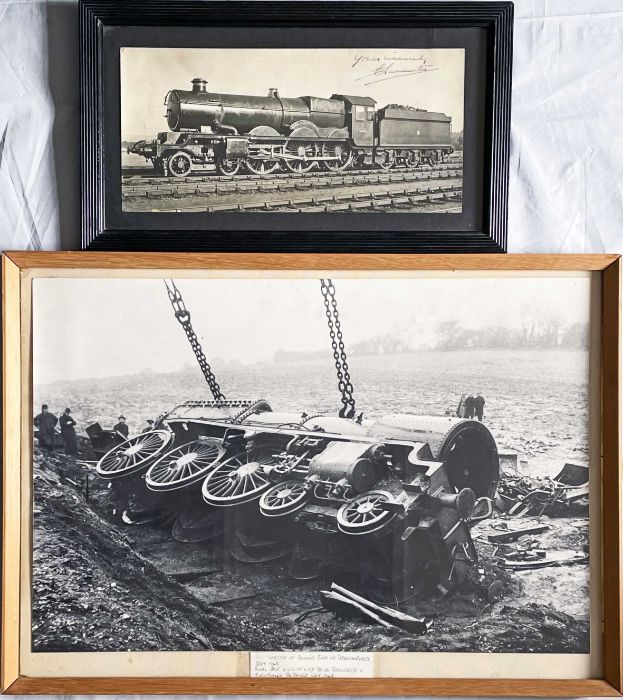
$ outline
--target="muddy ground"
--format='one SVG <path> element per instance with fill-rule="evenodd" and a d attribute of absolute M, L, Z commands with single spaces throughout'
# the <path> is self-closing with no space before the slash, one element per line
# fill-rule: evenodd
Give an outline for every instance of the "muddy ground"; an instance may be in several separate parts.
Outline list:
<path fill-rule="evenodd" d="M 33 651 L 156 650 L 362 650 L 587 652 L 589 641 L 587 564 L 518 572 L 505 571 L 498 564 L 499 553 L 487 539 L 487 534 L 539 523 L 549 525 L 550 531 L 534 538 L 523 538 L 519 545 L 537 544 L 553 549 L 579 550 L 586 541 L 586 519 L 512 519 L 498 517 L 475 528 L 473 533 L 488 583 L 493 579 L 503 582 L 503 597 L 490 603 L 485 588 L 469 581 L 462 590 L 444 598 L 435 595 L 411 601 L 400 607 L 406 612 L 433 621 L 427 635 L 413 635 L 356 620 L 343 620 L 320 610 L 319 590 L 329 587 L 332 578 L 325 573 L 313 581 L 293 581 L 287 573 L 288 558 L 260 564 L 242 564 L 230 558 L 221 544 L 182 544 L 172 539 L 170 521 L 159 525 L 129 526 L 112 520 L 107 484 L 90 475 L 88 502 L 85 491 L 85 476 L 92 468 L 58 456 L 37 455 L 35 466 L 35 523 L 33 581 Z M 315 611 L 300 621 L 299 617 L 306 611 Z"/>

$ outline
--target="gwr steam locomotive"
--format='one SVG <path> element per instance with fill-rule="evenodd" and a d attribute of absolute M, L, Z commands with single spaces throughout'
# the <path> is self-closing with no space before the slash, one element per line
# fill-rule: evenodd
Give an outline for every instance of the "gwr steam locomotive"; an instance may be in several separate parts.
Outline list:
<path fill-rule="evenodd" d="M 108 452 L 97 464 L 97 474 L 111 482 L 111 492 L 128 523 L 146 522 L 155 512 L 165 510 L 174 517 L 173 536 L 182 541 L 203 541 L 222 536 L 234 559 L 247 562 L 262 561 L 291 552 L 297 569 L 313 560 L 340 570 L 350 569 L 384 589 L 392 600 L 409 597 L 426 583 L 449 590 L 464 580 L 478 559 L 470 533 L 470 524 L 491 514 L 491 500 L 498 480 L 499 464 L 495 440 L 487 428 L 476 420 L 396 414 L 375 421 L 273 411 L 265 401 L 189 401 L 173 409 L 159 421 L 156 430 L 131 438 Z"/>
<path fill-rule="evenodd" d="M 435 164 L 451 153 L 451 118 L 445 114 L 391 104 L 377 110 L 373 98 L 336 94 L 329 99 L 317 97 L 282 98 L 276 89 L 271 89 L 266 97 L 209 93 L 206 80 L 194 78 L 191 91 L 172 90 L 165 96 L 166 116 L 170 131 L 161 132 L 156 139 L 139 141 L 128 146 L 128 153 L 136 153 L 151 161 L 156 171 L 166 176 L 185 177 L 196 167 L 214 165 L 220 174 L 234 175 L 244 166 L 249 173 L 264 175 L 283 167 L 293 172 L 304 173 L 317 166 L 329 171 L 339 172 L 355 166 L 376 165 L 386 170 L 398 165 L 415 167 L 423 163 Z"/>

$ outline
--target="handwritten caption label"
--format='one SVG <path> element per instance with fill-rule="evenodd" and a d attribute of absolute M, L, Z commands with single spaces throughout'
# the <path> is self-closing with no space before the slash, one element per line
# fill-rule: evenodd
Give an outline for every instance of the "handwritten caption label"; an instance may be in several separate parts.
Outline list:
<path fill-rule="evenodd" d="M 371 678 L 374 674 L 374 653 L 361 653 L 357 652 L 349 653 L 297 652 L 250 652 L 250 677 L 284 677 L 288 678 L 305 677 L 340 678 L 364 677 Z"/>
<path fill-rule="evenodd" d="M 396 54 L 368 55 L 356 55 L 351 67 L 359 73 L 354 79 L 360 81 L 365 85 L 369 85 L 399 78 L 411 77 L 438 70 L 436 66 L 432 65 L 424 56 L 403 55 L 395 53 Z"/>

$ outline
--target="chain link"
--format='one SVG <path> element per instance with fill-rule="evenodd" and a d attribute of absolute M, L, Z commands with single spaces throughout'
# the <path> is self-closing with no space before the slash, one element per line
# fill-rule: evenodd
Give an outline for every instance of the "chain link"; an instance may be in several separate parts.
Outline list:
<path fill-rule="evenodd" d="M 220 387 L 203 351 L 200 343 L 192 327 L 190 313 L 186 308 L 180 292 L 173 280 L 164 280 L 165 285 L 169 299 L 173 308 L 176 318 L 184 330 L 192 348 L 205 379 L 209 386 L 215 401 L 221 401 L 226 399 L 221 391 Z"/>
<path fill-rule="evenodd" d="M 331 279 L 320 279 L 321 289 L 324 300 L 325 309 L 337 375 L 338 383 L 338 388 L 341 394 L 342 407 L 339 412 L 339 417 L 353 418 L 355 414 L 355 401 L 353 395 L 353 386 L 351 382 L 337 305 L 334 285 Z"/>

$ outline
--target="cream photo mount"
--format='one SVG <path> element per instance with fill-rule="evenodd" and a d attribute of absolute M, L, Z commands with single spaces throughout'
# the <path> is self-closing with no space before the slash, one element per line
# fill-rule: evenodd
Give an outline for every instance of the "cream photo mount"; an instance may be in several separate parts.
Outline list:
<path fill-rule="evenodd" d="M 7 252 L 3 257 L 3 528 L 1 690 L 7 694 L 145 693 L 282 694 L 520 696 L 620 696 L 622 691 L 621 500 L 621 403 L 620 380 L 621 340 L 621 264 L 619 255 L 458 255 L 240 254 L 41 253 Z M 113 675 L 89 674 L 87 664 L 80 670 L 80 654 L 73 654 L 75 674 L 58 676 L 53 670 L 35 675 L 24 666 L 24 616 L 31 614 L 23 609 L 30 592 L 23 589 L 31 565 L 32 537 L 30 490 L 32 442 L 32 280 L 37 277 L 66 276 L 93 277 L 199 275 L 209 272 L 219 276 L 242 274 L 308 275 L 330 270 L 352 275 L 451 274 L 514 275 L 518 273 L 553 274 L 591 273 L 600 306 L 599 342 L 594 347 L 598 356 L 598 371 L 591 374 L 591 390 L 601 408 L 597 444 L 601 443 L 601 517 L 597 530 L 602 539 L 592 550 L 601 553 L 601 585 L 595 594 L 600 600 L 602 629 L 599 635 L 599 619 L 593 620 L 601 650 L 599 667 L 586 678 L 561 678 L 500 677 L 499 670 L 488 677 L 405 677 L 401 669 L 384 678 L 381 658 L 359 660 L 367 668 L 372 668 L 374 677 L 312 678 L 261 677 L 256 655 L 245 652 L 225 653 L 231 657 L 227 676 L 205 675 L 213 664 L 184 661 L 179 656 L 204 656 L 203 652 L 174 653 L 180 661 L 176 675 Z M 138 657 L 160 657 L 162 652 L 138 653 L 134 669 L 146 669 Z M 431 657 L 457 659 L 476 655 L 425 653 Z M 507 654 L 487 654 L 491 664 Z M 103 659 L 111 653 L 92 652 L 87 655 Z M 250 662 L 260 673 L 250 678 Z M 529 655 L 521 654 L 522 661 L 529 669 Z"/>

